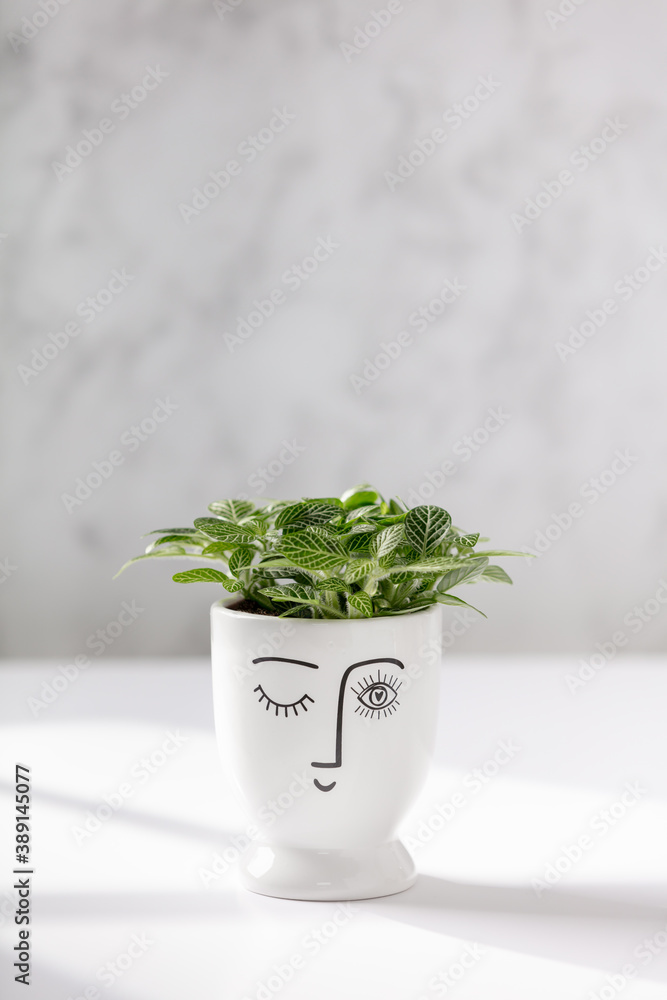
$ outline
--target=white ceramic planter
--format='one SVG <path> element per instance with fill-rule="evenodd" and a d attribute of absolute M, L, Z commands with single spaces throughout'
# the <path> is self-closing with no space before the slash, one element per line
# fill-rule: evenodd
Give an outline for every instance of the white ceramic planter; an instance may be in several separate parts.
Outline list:
<path fill-rule="evenodd" d="M 211 608 L 214 708 L 219 751 L 241 794 L 258 837 L 239 859 L 244 883 L 252 891 L 279 897 L 315 900 L 359 899 L 390 894 L 407 889 L 417 879 L 413 860 L 396 836 L 397 826 L 420 791 L 430 763 L 435 733 L 439 671 L 440 605 L 409 615 L 359 620 L 282 619 L 233 611 L 220 602 Z"/>

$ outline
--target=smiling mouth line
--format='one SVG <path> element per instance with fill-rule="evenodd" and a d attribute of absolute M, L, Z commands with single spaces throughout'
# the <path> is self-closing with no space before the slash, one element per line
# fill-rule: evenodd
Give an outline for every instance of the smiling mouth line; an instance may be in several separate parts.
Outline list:
<path fill-rule="evenodd" d="M 323 792 L 327 792 L 333 789 L 337 781 L 334 781 L 328 785 L 324 785 L 319 782 L 318 779 L 314 779 L 314 783 L 317 788 Z"/>

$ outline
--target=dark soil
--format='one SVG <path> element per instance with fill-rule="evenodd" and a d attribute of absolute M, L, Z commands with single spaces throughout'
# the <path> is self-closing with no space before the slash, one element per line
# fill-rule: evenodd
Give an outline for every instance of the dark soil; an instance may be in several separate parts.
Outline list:
<path fill-rule="evenodd" d="M 264 608 L 252 599 L 244 598 L 234 604 L 228 606 L 230 610 L 254 614 L 278 617 L 277 612 Z"/>

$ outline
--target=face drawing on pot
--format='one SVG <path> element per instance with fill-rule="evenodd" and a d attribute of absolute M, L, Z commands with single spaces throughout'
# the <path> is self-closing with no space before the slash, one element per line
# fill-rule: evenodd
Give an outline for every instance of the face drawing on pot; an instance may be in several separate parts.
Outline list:
<path fill-rule="evenodd" d="M 398 671 L 406 669 L 401 661 L 392 657 L 378 657 L 353 663 L 346 668 L 338 685 L 337 704 L 331 705 L 330 722 L 333 729 L 335 719 L 335 752 L 332 759 L 309 761 L 313 768 L 342 769 L 344 736 L 343 717 L 348 680 L 354 671 L 360 671 L 348 685 L 357 702 L 353 713 L 366 720 L 374 719 L 385 720 L 398 711 L 400 706 L 399 691 L 402 683 Z M 295 700 L 285 701 L 277 696 L 281 686 L 277 675 L 274 684 L 272 679 L 256 686 L 253 691 L 264 711 L 285 720 L 285 725 L 296 725 L 296 718 L 317 703 L 317 698 L 308 693 Z M 311 670 L 320 670 L 318 664 L 279 656 L 266 656 L 253 659 L 253 664 L 268 662 L 295 664 Z M 314 778 L 314 786 L 322 792 L 331 792 L 337 784 L 337 779 L 325 784 Z M 345 725 L 353 724 L 354 720 L 350 717 Z M 362 672 L 360 668 L 370 668 Z"/>

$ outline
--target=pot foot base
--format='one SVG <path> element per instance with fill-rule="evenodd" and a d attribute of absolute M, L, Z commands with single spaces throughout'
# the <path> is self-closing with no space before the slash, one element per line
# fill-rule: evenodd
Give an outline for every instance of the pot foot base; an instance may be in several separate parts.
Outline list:
<path fill-rule="evenodd" d="M 402 843 L 397 840 L 373 848 L 317 850 L 256 843 L 243 855 L 241 862 L 242 879 L 245 887 L 253 892 L 281 898 L 304 900 L 350 900 L 370 898 L 393 894 L 406 890 L 414 884 L 417 876 L 413 860 Z"/>

